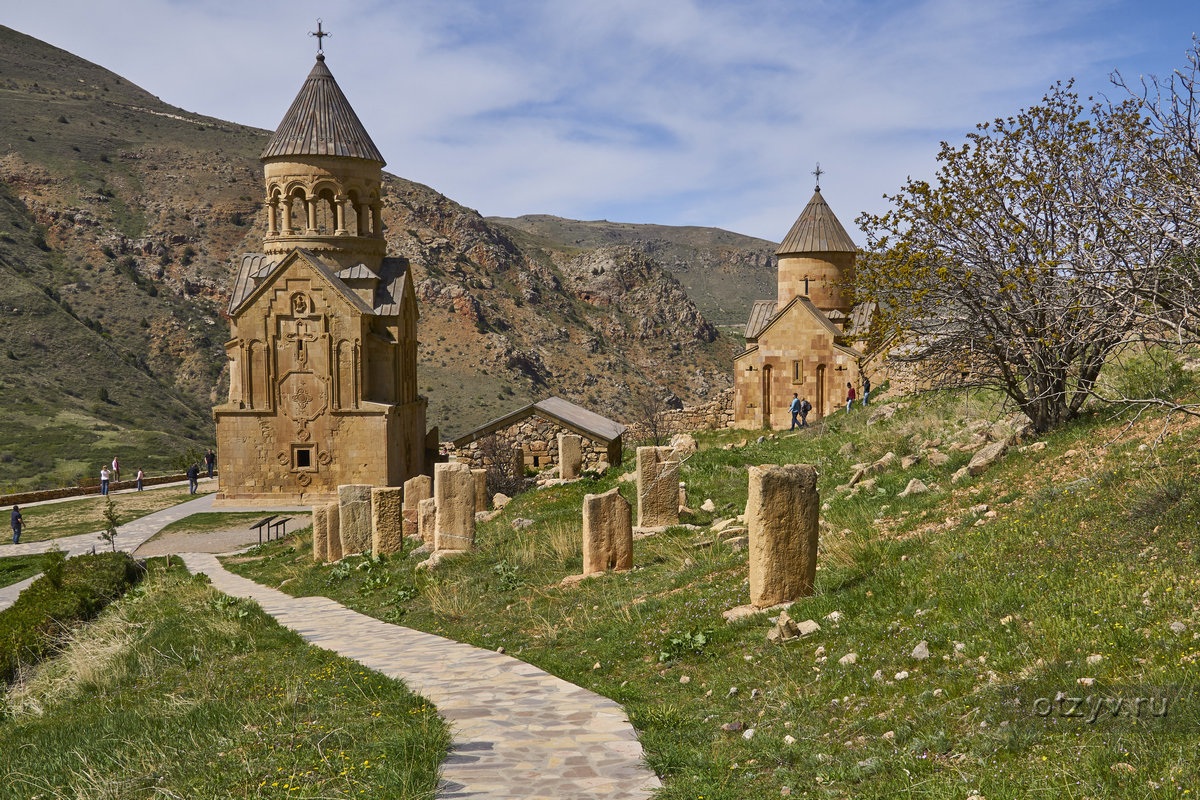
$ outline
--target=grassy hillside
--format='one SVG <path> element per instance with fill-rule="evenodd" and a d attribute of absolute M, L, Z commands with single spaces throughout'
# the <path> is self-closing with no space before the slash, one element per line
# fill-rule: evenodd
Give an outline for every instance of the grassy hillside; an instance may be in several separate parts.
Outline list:
<path fill-rule="evenodd" d="M 196 404 L 156 378 L 137 343 L 124 336 L 115 336 L 100 322 L 74 306 L 56 288 L 68 283 L 78 288 L 105 280 L 106 267 L 77 270 L 45 245 L 43 231 L 4 186 L 0 185 L 0 354 L 0 412 L 4 433 L 0 443 L 0 492 L 11 486 L 71 483 L 82 477 L 97 478 L 101 465 L 118 455 L 127 466 L 152 472 L 169 470 L 176 458 L 208 441 L 209 421 Z"/>
<path fill-rule="evenodd" d="M 700 451 L 682 465 L 692 507 L 712 497 L 717 512 L 695 514 L 664 534 L 635 542 L 635 570 L 560 589 L 557 582 L 580 569 L 580 505 L 584 494 L 617 486 L 615 475 L 521 495 L 495 520 L 479 527 L 476 553 L 440 566 L 435 576 L 413 572 L 416 559 L 350 560 L 340 565 L 314 566 L 306 552 L 273 544 L 273 557 L 236 566 L 242 573 L 297 594 L 326 594 L 367 613 L 509 653 L 624 703 L 666 788 L 663 798 L 722 800 L 790 795 L 820 798 L 1146 798 L 1189 797 L 1199 783 L 1200 583 L 1196 582 L 1198 497 L 1193 482 L 1200 428 L 1194 421 L 1093 411 L 1024 452 L 1014 450 L 989 472 L 956 485 L 949 481 L 1002 411 L 972 395 L 910 398 L 891 420 L 867 424 L 867 414 L 836 415 L 809 433 L 771 435 L 758 444 L 739 432 L 704 433 Z M 745 508 L 748 464 L 796 462 L 815 464 L 824 506 L 816 593 L 791 607 L 792 619 L 818 621 L 819 632 L 780 645 L 766 641 L 773 622 L 765 614 L 730 626 L 720 612 L 748 601 L 746 556 L 708 529 Z M 878 475 L 876 487 L 852 494 L 837 491 L 856 467 L 885 455 L 925 454 L 933 448 L 951 457 L 945 465 L 893 466 Z M 1092 721 L 1074 716 L 1060 694 L 1087 700 Z M 933 487 L 927 494 L 898 497 L 913 477 Z M 514 531 L 517 516 L 534 520 L 534 526 Z"/>

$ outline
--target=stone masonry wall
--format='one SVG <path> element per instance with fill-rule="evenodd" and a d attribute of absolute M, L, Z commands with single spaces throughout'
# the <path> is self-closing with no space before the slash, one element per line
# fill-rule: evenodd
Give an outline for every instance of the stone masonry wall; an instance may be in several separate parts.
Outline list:
<path fill-rule="evenodd" d="M 452 443 L 442 443 L 446 453 L 477 469 L 490 467 L 492 452 L 504 470 L 512 463 L 513 445 L 520 444 L 524 451 L 526 469 L 539 472 L 558 465 L 558 437 L 560 433 L 573 434 L 573 432 L 554 422 L 534 414 L 481 440 L 469 443 L 457 449 Z M 585 437 L 582 441 L 583 470 L 590 470 L 608 462 L 608 455 L 605 444 Z"/>
<path fill-rule="evenodd" d="M 696 406 L 658 412 L 658 430 L 660 438 L 668 439 L 675 434 L 703 430 L 717 430 L 734 427 L 734 388 L 722 390 L 711 402 Z M 646 442 L 652 436 L 647 425 L 639 422 L 627 423 L 628 429 L 625 434 L 626 441 L 630 443 Z"/>

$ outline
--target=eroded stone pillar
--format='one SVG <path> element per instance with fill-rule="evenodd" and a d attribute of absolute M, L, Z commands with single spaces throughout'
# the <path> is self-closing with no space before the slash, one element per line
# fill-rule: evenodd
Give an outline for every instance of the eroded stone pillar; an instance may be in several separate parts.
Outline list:
<path fill-rule="evenodd" d="M 340 524 L 339 503 L 334 502 L 326 505 L 327 535 L 327 561 L 332 562 L 340 560 L 343 556 L 340 531 Z"/>
<path fill-rule="evenodd" d="M 618 489 L 614 488 L 606 493 L 585 495 L 583 503 L 583 575 L 587 575 L 612 569 L 627 570 L 633 567 L 632 545 L 632 510 L 629 502 L 621 496 Z"/>
<path fill-rule="evenodd" d="M 749 540 L 749 573 L 751 604 L 761 608 L 796 600 L 813 592 L 817 559 L 820 502 L 816 486 L 817 475 L 812 465 L 755 465 L 749 468 L 749 495 L 745 514 Z"/>
<path fill-rule="evenodd" d="M 328 520 L 326 508 L 322 506 L 314 506 L 312 510 L 313 518 L 313 557 L 315 562 L 324 562 L 328 560 Z"/>
<path fill-rule="evenodd" d="M 420 533 L 418 526 L 419 514 L 418 507 L 419 501 L 432 498 L 432 478 L 427 475 L 418 475 L 406 481 L 403 485 L 403 532 L 405 536 L 412 536 Z"/>
<path fill-rule="evenodd" d="M 675 525 L 679 522 L 678 504 L 679 462 L 665 459 L 671 448 L 637 447 L 637 492 L 638 500 L 637 523 L 639 527 L 661 527 Z"/>
<path fill-rule="evenodd" d="M 402 487 L 372 487 L 370 496 L 371 510 L 371 546 L 372 554 L 377 557 L 402 552 L 403 548 L 402 508 L 404 491 Z"/>
<path fill-rule="evenodd" d="M 560 478 L 570 480 L 578 478 L 582 467 L 582 438 L 578 435 L 559 433 L 558 437 L 559 459 L 559 470 Z"/>
<path fill-rule="evenodd" d="M 417 510 L 418 520 L 418 531 L 425 546 L 432 551 L 435 543 L 436 507 L 436 500 L 432 498 L 427 498 L 419 501 Z"/>
<path fill-rule="evenodd" d="M 477 512 L 486 511 L 488 502 L 487 487 L 487 469 L 472 469 L 471 472 L 474 484 L 474 510 Z"/>
<path fill-rule="evenodd" d="M 512 451 L 512 473 L 514 477 L 520 479 L 525 477 L 525 460 L 524 447 L 519 444 L 514 444 Z"/>
<path fill-rule="evenodd" d="M 434 551 L 451 550 L 473 550 L 475 530 L 475 483 L 469 466 L 463 462 L 436 463 L 434 477 L 434 498 L 437 507 L 434 534 Z"/>
<path fill-rule="evenodd" d="M 338 486 L 341 543 L 343 556 L 363 553 L 371 548 L 371 485 L 351 484 Z"/>

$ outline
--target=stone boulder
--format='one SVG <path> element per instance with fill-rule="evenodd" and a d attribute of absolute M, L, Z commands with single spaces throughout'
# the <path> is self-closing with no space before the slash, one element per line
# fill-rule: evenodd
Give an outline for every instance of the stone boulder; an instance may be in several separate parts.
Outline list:
<path fill-rule="evenodd" d="M 1014 438 L 1010 435 L 1004 439 L 989 444 L 976 451 L 967 466 L 968 473 L 972 476 L 979 476 L 1002 458 L 1012 444 Z"/>
<path fill-rule="evenodd" d="M 930 490 L 927 485 L 917 478 L 913 478 L 902 492 L 899 493 L 898 497 L 907 497 L 913 495 L 926 493 Z"/>
<path fill-rule="evenodd" d="M 687 433 L 679 433 L 672 437 L 668 446 L 673 453 L 669 456 L 669 460 L 683 461 L 689 456 L 697 452 L 698 448 L 698 444 L 694 437 Z"/>
<path fill-rule="evenodd" d="M 875 473 L 880 473 L 886 471 L 896 464 L 897 458 L 894 452 L 889 451 L 885 455 L 881 457 L 871 465 L 870 470 Z"/>

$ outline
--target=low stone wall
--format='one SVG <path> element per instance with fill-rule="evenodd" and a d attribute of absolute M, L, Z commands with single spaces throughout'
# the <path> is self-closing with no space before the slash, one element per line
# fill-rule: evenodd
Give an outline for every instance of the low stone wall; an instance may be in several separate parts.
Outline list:
<path fill-rule="evenodd" d="M 661 411 L 657 416 L 658 437 L 668 439 L 675 434 L 703 430 L 717 430 L 734 427 L 734 388 L 725 389 L 711 401 L 702 405 Z M 626 441 L 632 443 L 643 442 L 652 438 L 652 433 L 646 423 L 628 423 L 628 428 L 625 434 Z"/>
<path fill-rule="evenodd" d="M 0 506 L 8 506 L 79 496 L 98 495 L 101 490 L 97 479 L 94 485 L 87 485 L 4 495 L 0 495 Z M 143 487 L 186 481 L 187 477 L 186 473 L 143 478 Z M 125 480 L 117 482 L 110 482 L 110 491 L 136 488 L 136 480 Z M 207 477 L 207 471 L 201 471 L 201 477 Z"/>
<path fill-rule="evenodd" d="M 552 421 L 534 414 L 490 435 L 457 449 L 450 441 L 442 444 L 443 452 L 476 469 L 489 468 L 495 458 L 506 471 L 511 465 L 514 445 L 520 445 L 523 449 L 526 468 L 538 472 L 558 465 L 558 437 L 560 433 L 575 435 L 571 431 Z M 584 470 L 596 469 L 602 464 L 612 465 L 608 448 L 605 443 L 582 437 L 582 462 Z"/>

